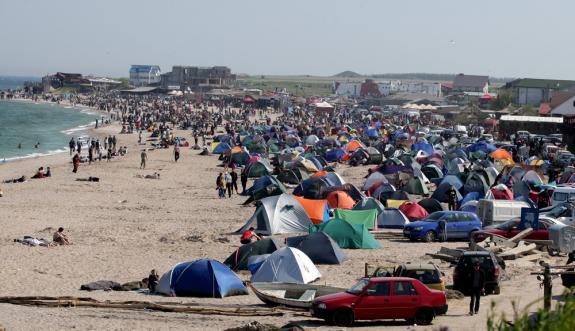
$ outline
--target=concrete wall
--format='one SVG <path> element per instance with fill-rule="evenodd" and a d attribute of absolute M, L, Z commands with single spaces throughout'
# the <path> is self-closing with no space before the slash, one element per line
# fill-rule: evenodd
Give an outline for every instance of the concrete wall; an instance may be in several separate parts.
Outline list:
<path fill-rule="evenodd" d="M 539 106 L 540 103 L 544 101 L 545 94 L 544 89 L 540 88 L 532 88 L 518 87 L 516 90 L 516 103 L 520 105 L 530 105 Z"/>

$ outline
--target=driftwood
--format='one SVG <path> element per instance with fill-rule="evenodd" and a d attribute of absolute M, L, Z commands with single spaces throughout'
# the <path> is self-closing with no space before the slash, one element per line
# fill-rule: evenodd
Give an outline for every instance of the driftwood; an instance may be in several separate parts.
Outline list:
<path fill-rule="evenodd" d="M 145 301 L 99 301 L 91 298 L 81 297 L 59 297 L 31 296 L 23 297 L 9 296 L 7 297 L 0 297 L 0 303 L 6 303 L 18 305 L 45 307 L 78 307 L 101 308 L 110 308 L 134 310 L 151 310 L 165 312 L 175 312 L 214 315 L 241 316 L 282 316 L 284 313 L 272 308 L 252 308 L 244 306 L 221 306 L 217 305 L 201 306 L 197 306 L 193 304 L 188 305 L 180 303 L 175 303 L 167 302 L 157 303 Z"/>

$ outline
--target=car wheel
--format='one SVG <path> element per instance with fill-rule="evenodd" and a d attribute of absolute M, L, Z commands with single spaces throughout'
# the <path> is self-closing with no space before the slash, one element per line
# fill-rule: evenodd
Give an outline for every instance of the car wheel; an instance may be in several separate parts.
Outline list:
<path fill-rule="evenodd" d="M 423 239 L 424 242 L 431 242 L 435 241 L 436 237 L 435 233 L 433 231 L 429 231 L 424 234 Z"/>
<path fill-rule="evenodd" d="M 411 242 L 415 242 L 419 240 L 418 239 L 414 237 L 409 237 L 409 239 Z"/>
<path fill-rule="evenodd" d="M 414 320 L 416 325 L 430 325 L 434 317 L 433 309 L 432 311 L 430 308 L 422 308 L 417 311 L 417 312 Z"/>
<path fill-rule="evenodd" d="M 352 325 L 354 321 L 354 316 L 353 312 L 349 309 L 345 308 L 339 308 L 333 313 L 332 318 L 333 324 L 340 326 L 344 326 L 347 327 Z"/>

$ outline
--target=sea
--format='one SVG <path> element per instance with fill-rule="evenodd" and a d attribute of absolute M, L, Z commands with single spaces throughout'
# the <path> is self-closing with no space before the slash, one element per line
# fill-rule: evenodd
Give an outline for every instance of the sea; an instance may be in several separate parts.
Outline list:
<path fill-rule="evenodd" d="M 90 109 L 22 101 L 10 101 L 0 100 L 0 163 L 25 158 L 56 154 L 68 151 L 68 144 L 71 138 L 83 135 L 87 129 L 94 127 L 98 114 Z"/>
<path fill-rule="evenodd" d="M 37 82 L 41 81 L 41 77 L 23 76 L 0 76 L 0 91 L 5 90 L 15 90 L 23 88 L 26 82 Z"/>

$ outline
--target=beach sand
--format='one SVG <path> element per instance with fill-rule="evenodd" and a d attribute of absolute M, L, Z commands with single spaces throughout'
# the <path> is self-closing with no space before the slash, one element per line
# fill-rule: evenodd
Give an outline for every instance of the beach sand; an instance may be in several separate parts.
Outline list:
<path fill-rule="evenodd" d="M 128 155 L 90 165 L 82 164 L 77 174 L 72 174 L 69 154 L 65 153 L 42 158 L 28 159 L 0 165 L 0 179 L 31 176 L 39 166 L 51 166 L 54 177 L 15 184 L 0 184 L 5 196 L 0 199 L 0 279 L 4 279 L 0 292 L 0 296 L 81 296 L 104 300 L 140 300 L 249 305 L 258 306 L 262 304 L 253 294 L 222 299 L 172 298 L 145 295 L 132 292 L 87 292 L 79 290 L 80 285 L 97 280 L 113 280 L 121 283 L 143 279 L 154 267 L 161 274 L 178 262 L 203 258 L 211 258 L 222 261 L 239 246 L 239 237 L 230 233 L 243 225 L 256 209 L 240 206 L 246 198 L 234 195 L 231 199 L 218 200 L 214 181 L 219 171 L 217 156 L 199 156 L 196 150 L 182 148 L 179 163 L 173 162 L 173 149 L 149 151 L 147 170 L 139 169 L 140 154 L 136 134 L 120 135 L 118 124 L 96 129 L 99 136 L 115 134 L 120 144 L 128 146 Z M 294 320 L 311 329 L 339 329 L 297 312 L 286 312 L 282 317 L 241 317 L 84 308 L 40 308 L 0 304 L 0 324 L 10 330 L 109 330 L 220 330 L 256 321 L 280 326 Z M 536 269 L 534 263 L 527 266 L 508 266 L 509 279 L 502 284 L 502 295 L 482 297 L 481 314 L 467 317 L 469 299 L 449 301 L 449 310 L 446 316 L 438 317 L 430 327 L 414 327 L 401 322 L 360 323 L 361 328 L 399 330 L 411 329 L 429 330 L 448 325 L 453 330 L 485 330 L 490 300 L 496 301 L 498 309 L 512 315 L 511 301 L 515 300 L 522 307 L 541 297 L 542 291 L 535 277 L 527 274 Z M 424 253 L 434 252 L 442 246 L 461 247 L 467 243 L 433 243 L 429 244 L 382 240 L 383 250 L 345 250 L 350 259 L 341 265 L 318 267 L 323 276 L 318 283 L 349 288 L 364 272 L 364 263 L 398 263 L 428 259 Z M 23 246 L 12 240 L 27 235 L 51 239 L 52 233 L 60 226 L 65 227 L 74 245 L 48 248 Z M 339 165 L 337 171 L 348 181 L 361 186 L 367 167 L 351 168 Z M 446 274 L 447 284 L 451 283 L 452 268 L 441 262 L 440 267 Z M 154 172 L 161 173 L 161 180 L 135 178 Z M 89 176 L 100 177 L 100 183 L 74 181 Z M 191 139 L 190 131 L 177 131 L 176 135 Z M 554 294 L 562 291 L 559 281 L 555 281 Z M 240 277 L 247 281 L 248 275 L 241 272 Z M 531 310 L 542 305 L 539 301 Z"/>

